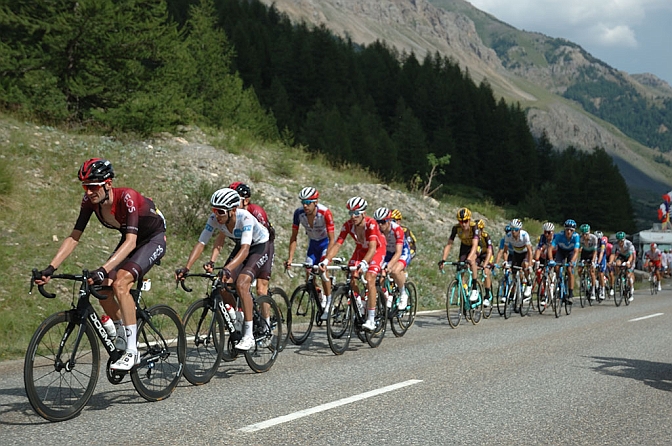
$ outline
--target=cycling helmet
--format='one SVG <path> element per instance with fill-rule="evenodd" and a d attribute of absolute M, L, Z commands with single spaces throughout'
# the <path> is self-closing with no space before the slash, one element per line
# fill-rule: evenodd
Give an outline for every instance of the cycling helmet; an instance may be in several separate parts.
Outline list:
<path fill-rule="evenodd" d="M 378 221 L 382 221 L 391 219 L 391 213 L 389 209 L 385 207 L 380 207 L 374 212 L 373 217 L 374 219 Z"/>
<path fill-rule="evenodd" d="M 391 218 L 398 221 L 402 220 L 402 216 L 401 212 L 397 209 L 393 209 L 391 212 L 390 217 Z"/>
<path fill-rule="evenodd" d="M 508 223 L 505 228 L 505 233 L 510 233 L 512 229 L 510 225 Z"/>
<path fill-rule="evenodd" d="M 593 233 L 599 238 L 597 239 L 602 239 L 603 235 L 603 232 L 598 230 Z"/>
<path fill-rule="evenodd" d="M 111 163 L 107 160 L 99 158 L 95 158 L 87 160 L 83 163 L 78 172 L 78 177 L 81 182 L 89 183 L 102 182 L 114 178 L 114 171 Z"/>
<path fill-rule="evenodd" d="M 347 201 L 346 208 L 350 211 L 357 211 L 362 212 L 366 210 L 367 209 L 368 203 L 363 198 L 356 196 L 357 197 L 353 197 Z"/>
<path fill-rule="evenodd" d="M 457 212 L 456 216 L 458 221 L 462 222 L 470 220 L 472 215 L 470 210 L 467 208 L 460 208 Z"/>
<path fill-rule="evenodd" d="M 554 231 L 555 228 L 553 223 L 549 222 L 547 222 L 543 224 L 543 231 Z"/>
<path fill-rule="evenodd" d="M 317 189 L 313 187 L 304 187 L 301 191 L 299 195 L 299 199 L 304 200 L 317 200 L 319 197 L 319 193 Z"/>
<path fill-rule="evenodd" d="M 616 239 L 620 241 L 620 240 L 624 240 L 626 236 L 625 232 L 621 231 L 620 231 L 615 234 Z"/>
<path fill-rule="evenodd" d="M 213 208 L 228 210 L 238 207 L 240 204 L 241 198 L 238 192 L 231 188 L 222 188 L 213 193 L 210 200 L 210 203 Z"/>
<path fill-rule="evenodd" d="M 523 224 L 521 220 L 519 219 L 513 219 L 510 223 L 512 230 L 520 230 L 523 226 Z"/>
<path fill-rule="evenodd" d="M 485 226 L 485 224 L 483 220 L 481 219 L 477 219 L 476 221 L 475 219 L 475 224 L 479 230 L 483 230 Z"/>
<path fill-rule="evenodd" d="M 249 186 L 241 182 L 234 182 L 229 185 L 229 188 L 235 190 L 239 194 L 241 198 L 250 198 L 251 196 L 251 190 Z"/>
<path fill-rule="evenodd" d="M 564 227 L 567 229 L 576 229 L 577 225 L 575 221 L 572 219 L 567 219 L 564 223 Z"/>
<path fill-rule="evenodd" d="M 580 232 L 583 234 L 589 233 L 591 228 L 590 227 L 588 224 L 582 224 L 580 227 Z"/>
<path fill-rule="evenodd" d="M 653 250 L 657 249 L 657 244 L 655 243 L 651 243 L 650 246 L 651 249 Z"/>

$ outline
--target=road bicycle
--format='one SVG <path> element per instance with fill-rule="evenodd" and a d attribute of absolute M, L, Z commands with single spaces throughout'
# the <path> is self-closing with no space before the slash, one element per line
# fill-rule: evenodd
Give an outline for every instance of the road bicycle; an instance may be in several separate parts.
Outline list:
<path fill-rule="evenodd" d="M 511 263 L 505 262 L 501 267 L 503 270 L 502 278 L 500 279 L 496 298 L 497 302 L 497 306 L 498 312 L 500 316 L 504 316 L 507 298 L 512 287 L 513 281 L 513 276 L 511 272 Z"/>
<path fill-rule="evenodd" d="M 569 300 L 568 275 L 567 267 L 571 266 L 567 263 L 559 264 L 559 272 L 556 274 L 559 279 L 551 302 L 556 318 L 559 318 L 562 312 L 563 306 L 567 316 L 572 313 L 571 312 L 572 305 Z"/>
<path fill-rule="evenodd" d="M 407 278 L 404 285 L 408 296 L 406 306 L 402 308 L 399 307 L 401 296 L 401 290 L 393 279 L 388 273 L 381 277 L 382 282 L 381 286 L 385 299 L 390 299 L 388 310 L 388 317 L 390 321 L 390 328 L 396 337 L 402 337 L 413 324 L 415 320 L 417 309 L 417 290 L 415 284 Z"/>
<path fill-rule="evenodd" d="M 524 285 L 522 277 L 522 272 L 523 268 L 520 266 L 511 266 L 507 263 L 504 270 L 511 270 L 514 272 L 510 273 L 510 282 L 508 288 L 508 292 L 503 303 L 504 307 L 503 315 L 507 320 L 515 311 L 524 317 L 529 313 L 531 306 L 532 296 L 524 296 Z"/>
<path fill-rule="evenodd" d="M 653 268 L 649 267 L 649 280 L 648 278 L 651 296 L 658 293 L 658 289 L 659 283 L 657 273 L 657 268 L 654 266 Z"/>
<path fill-rule="evenodd" d="M 492 313 L 495 303 L 493 293 L 492 291 L 495 287 L 496 277 L 494 268 L 488 266 L 491 271 L 491 287 L 488 291 L 485 288 L 486 279 L 485 268 L 479 265 L 479 283 L 483 285 L 483 292 L 484 290 L 483 299 L 489 299 L 490 305 L 486 306 L 484 300 L 483 311 L 483 319 L 489 319 Z"/>
<path fill-rule="evenodd" d="M 622 263 L 618 267 L 619 269 L 614 285 L 615 290 L 614 295 L 614 301 L 617 308 L 624 300 L 627 307 L 630 303 L 630 299 L 632 296 L 632 285 L 628 277 L 628 267 Z"/>
<path fill-rule="evenodd" d="M 307 273 L 305 283 L 300 285 L 294 290 L 290 299 L 289 310 L 289 316 L 291 319 L 291 326 L 289 334 L 289 339 L 296 345 L 302 345 L 308 338 L 314 325 L 321 326 L 324 321 L 323 316 L 327 314 L 329 309 L 326 306 L 326 299 L 317 283 L 319 279 L 326 280 L 326 275 L 320 273 L 319 265 L 315 265 L 311 263 L 290 263 L 289 267 L 297 267 L 304 268 Z M 327 270 L 340 270 L 339 266 L 332 265 L 327 267 Z M 289 268 L 285 270 L 291 279 L 294 277 Z M 332 294 L 334 288 L 333 275 L 330 279 L 332 284 Z M 323 307 L 322 299 L 325 298 L 325 306 Z M 338 264 L 340 262 L 334 259 L 334 263 Z"/>
<path fill-rule="evenodd" d="M 78 415 L 90 399 L 97 383 L 100 371 L 100 349 L 96 336 L 109 356 L 106 368 L 106 375 L 111 384 L 120 384 L 126 375 L 130 374 L 131 380 L 138 394 L 149 401 L 159 401 L 171 395 L 182 375 L 185 358 L 185 335 L 180 317 L 170 306 L 159 304 L 147 308 L 141 298 L 144 280 L 139 278 L 137 288 L 130 290 L 136 304 L 138 350 L 140 362 L 128 372 L 113 370 L 109 367 L 124 354 L 124 350 L 117 349 L 113 338 L 109 336 L 90 300 L 91 295 L 101 300 L 108 297 L 98 292 L 109 287 L 95 287 L 88 284 L 89 272 L 85 269 L 81 275 L 57 274 L 51 276 L 52 280 L 62 279 L 81 283 L 78 292 L 74 292 L 70 310 L 58 312 L 46 318 L 34 333 L 27 350 L 24 365 L 24 382 L 27 395 L 31 405 L 38 414 L 49 421 L 65 421 Z M 46 291 L 43 285 L 38 285 L 39 292 L 47 299 L 57 296 Z M 30 290 L 41 276 L 37 270 L 33 270 Z"/>
<path fill-rule="evenodd" d="M 352 286 L 352 280 L 356 280 L 352 273 L 357 270 L 357 266 L 342 265 L 338 267 L 347 273 L 345 284 L 336 286 L 332 292 L 332 298 L 327 319 L 327 336 L 330 347 L 334 354 L 339 355 L 343 354 L 349 346 L 353 331 L 355 332 L 360 340 L 367 343 L 373 348 L 378 347 L 382 341 L 386 330 L 387 318 L 387 308 L 383 292 L 379 285 L 376 285 L 377 293 L 375 319 L 375 329 L 371 331 L 363 330 L 362 325 L 367 319 L 367 296 L 356 294 Z M 360 290 L 366 290 L 363 274 L 358 277 L 361 282 Z"/>
<path fill-rule="evenodd" d="M 230 284 L 223 280 L 223 268 L 219 266 L 217 273 L 184 274 L 183 278 L 196 277 L 204 278 L 210 281 L 210 286 L 205 298 L 197 300 L 189 306 L 184 315 L 184 326 L 187 339 L 184 376 L 191 384 L 200 385 L 209 382 L 216 372 L 221 361 L 229 362 L 236 360 L 240 353 L 234 346 L 243 336 L 244 322 L 241 301 L 234 284 Z M 253 305 L 253 334 L 256 344 L 250 349 L 243 352 L 247 363 L 252 370 L 259 373 L 269 370 L 277 359 L 282 338 L 282 317 L 274 300 L 267 296 L 256 296 L 252 293 Z M 235 314 L 235 320 L 229 313 L 222 297 L 222 292 L 231 294 L 235 302 L 235 307 L 230 307 Z M 185 285 L 185 280 L 179 280 L 181 287 L 188 292 L 194 291 Z M 267 310 L 268 318 L 262 316 Z"/>
<path fill-rule="evenodd" d="M 580 262 L 582 269 L 579 279 L 579 295 L 581 308 L 583 308 L 587 305 L 592 306 L 595 299 L 595 290 L 593 290 L 593 284 L 590 272 L 594 266 L 591 261 L 584 260 Z"/>
<path fill-rule="evenodd" d="M 477 300 L 472 302 L 470 298 L 472 279 L 471 266 L 466 262 L 460 261 L 458 262 L 444 262 L 444 265 L 452 265 L 456 267 L 455 277 L 450 283 L 447 289 L 446 302 L 446 309 L 449 325 L 453 328 L 457 328 L 463 316 L 474 325 L 479 323 L 483 314 L 483 297 L 484 293 L 482 283 L 477 281 L 476 286 L 478 293 Z"/>
<path fill-rule="evenodd" d="M 554 269 L 549 267 L 547 264 L 543 267 L 537 269 L 537 285 L 536 289 L 537 303 L 537 307 L 539 314 L 543 314 L 547 307 L 551 306 L 551 301 L 554 291 L 556 278 Z"/>

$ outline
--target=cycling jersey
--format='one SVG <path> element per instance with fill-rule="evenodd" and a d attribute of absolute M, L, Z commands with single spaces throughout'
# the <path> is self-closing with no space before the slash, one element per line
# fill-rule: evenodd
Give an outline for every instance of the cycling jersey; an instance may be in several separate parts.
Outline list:
<path fill-rule="evenodd" d="M 249 212 L 241 208 L 237 208 L 236 213 L 236 222 L 232 233 L 228 229 L 225 224 L 219 224 L 214 213 L 211 213 L 206 225 L 199 238 L 199 243 L 207 244 L 213 234 L 216 228 L 237 244 L 246 244 L 253 246 L 268 242 L 269 240 L 269 231 Z"/>
<path fill-rule="evenodd" d="M 382 234 L 376 221 L 371 217 L 365 215 L 363 223 L 364 227 L 364 240 L 357 239 L 356 223 L 350 218 L 342 227 L 336 242 L 341 246 L 344 242 L 348 234 L 355 240 L 356 245 L 355 250 L 349 262 L 349 266 L 354 266 L 364 259 L 368 251 L 369 243 L 375 241 L 376 243 L 376 250 L 374 256 L 369 262 L 369 266 L 368 271 L 377 274 L 380 272 L 382 263 L 386 253 L 386 239 Z"/>
<path fill-rule="evenodd" d="M 103 226 L 120 231 L 122 235 L 129 234 L 137 234 L 136 246 L 142 245 L 157 235 L 165 232 L 165 221 L 162 215 L 156 208 L 152 200 L 129 188 L 112 188 L 113 197 L 111 212 L 119 226 L 115 226 L 105 221 L 101 213 L 101 206 L 92 203 L 86 194 L 82 199 L 79 215 L 74 227 L 75 230 L 84 231 L 93 213 L 95 214 Z"/>
<path fill-rule="evenodd" d="M 386 239 L 386 253 L 384 261 L 389 262 L 395 254 L 397 246 L 402 246 L 402 252 L 399 261 L 403 263 L 405 267 L 410 263 L 411 257 L 411 250 L 402 227 L 393 221 L 391 221 L 389 231 L 386 235 L 382 230 L 383 235 Z"/>
<path fill-rule="evenodd" d="M 579 235 L 575 232 L 573 232 L 571 237 L 568 240 L 564 231 L 555 234 L 551 243 L 552 247 L 568 251 L 569 250 L 580 249 L 580 244 Z"/>
<path fill-rule="evenodd" d="M 292 229 L 298 230 L 300 225 L 304 227 L 306 234 L 310 240 L 322 240 L 327 238 L 329 232 L 334 232 L 335 228 L 334 220 L 331 211 L 325 206 L 319 203 L 318 203 L 316 208 L 315 215 L 312 226 L 308 223 L 308 218 L 303 207 L 296 209 L 294 213 Z"/>
<path fill-rule="evenodd" d="M 528 232 L 521 229 L 519 232 L 519 238 L 515 239 L 512 232 L 506 235 L 505 242 L 509 250 L 512 250 L 516 253 L 524 253 L 528 251 L 528 246 L 532 247 L 531 246 L 531 240 Z"/>
<path fill-rule="evenodd" d="M 269 240 L 274 242 L 275 236 L 275 231 L 267 216 L 267 215 L 263 207 L 253 203 L 249 203 L 246 210 L 252 214 L 269 232 Z"/>
<path fill-rule="evenodd" d="M 540 250 L 540 254 L 539 261 L 545 261 L 548 253 L 548 248 L 552 243 L 552 238 L 547 237 L 546 234 L 542 234 L 539 238 L 539 240 L 536 246 L 536 250 Z M 554 257 L 557 248 L 552 249 L 552 254 Z"/>
<path fill-rule="evenodd" d="M 645 252 L 645 259 L 649 259 L 648 260 L 660 262 L 661 260 L 662 254 L 660 250 L 659 249 L 655 249 L 655 251 L 651 251 L 651 250 Z"/>
<path fill-rule="evenodd" d="M 491 238 L 487 232 L 481 231 L 479 239 L 478 252 L 477 261 L 479 265 L 483 265 L 484 263 L 489 264 L 494 261 L 494 257 L 492 253 L 492 242 Z M 491 253 L 488 259 L 488 251 L 489 247 Z"/>
<path fill-rule="evenodd" d="M 635 253 L 634 246 L 630 240 L 624 239 L 623 247 L 618 242 L 612 245 L 612 253 L 617 256 L 621 257 L 626 261 L 631 255 Z"/>
<path fill-rule="evenodd" d="M 600 246 L 600 242 L 595 234 L 590 233 L 592 234 L 588 234 L 588 237 L 582 236 L 580 238 L 580 248 L 584 251 L 595 252 Z"/>
<path fill-rule="evenodd" d="M 466 245 L 471 247 L 474 239 L 478 239 L 480 235 L 480 231 L 476 226 L 474 221 L 470 221 L 469 229 L 464 231 L 459 223 L 453 226 L 450 235 L 449 240 L 452 241 L 457 237 L 460 239 L 462 245 Z"/>

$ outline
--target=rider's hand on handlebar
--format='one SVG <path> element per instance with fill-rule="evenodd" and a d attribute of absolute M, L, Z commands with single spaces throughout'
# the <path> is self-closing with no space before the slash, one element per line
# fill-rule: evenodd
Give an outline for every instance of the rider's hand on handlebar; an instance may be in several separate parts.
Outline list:
<path fill-rule="evenodd" d="M 88 283 L 92 285 L 101 285 L 103 284 L 104 280 L 108 278 L 108 274 L 106 270 L 102 267 L 99 268 L 94 270 L 90 272 Z"/>
<path fill-rule="evenodd" d="M 211 260 L 209 261 L 203 265 L 204 270 L 209 273 L 213 273 L 212 272 L 214 269 L 215 263 Z"/>
<path fill-rule="evenodd" d="M 56 270 L 56 268 L 55 268 L 50 264 L 48 267 L 43 270 L 38 272 L 37 276 L 33 277 L 34 280 L 37 285 L 43 285 L 49 282 L 50 278 Z"/>
<path fill-rule="evenodd" d="M 369 266 L 367 261 L 366 260 L 362 260 L 358 265 L 359 270 L 363 273 L 366 274 L 367 271 Z"/>
<path fill-rule="evenodd" d="M 185 267 L 183 267 L 175 270 L 175 277 L 176 281 L 180 281 L 184 279 L 185 277 L 189 272 L 189 268 Z"/>

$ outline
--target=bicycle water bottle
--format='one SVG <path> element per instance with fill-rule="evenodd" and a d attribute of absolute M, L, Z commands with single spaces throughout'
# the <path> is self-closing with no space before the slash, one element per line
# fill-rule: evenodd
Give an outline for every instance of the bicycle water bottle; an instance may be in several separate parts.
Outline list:
<path fill-rule="evenodd" d="M 393 301 L 392 297 L 389 293 L 387 287 L 384 287 L 383 289 L 383 293 L 386 300 L 386 305 L 389 310 L 392 306 Z"/>
<path fill-rule="evenodd" d="M 229 304 L 225 304 L 224 307 L 228 314 L 231 321 L 231 323 L 235 324 L 236 320 L 237 319 L 235 310 Z"/>
<path fill-rule="evenodd" d="M 236 317 L 234 326 L 235 326 L 236 331 L 241 332 L 243 328 L 244 314 L 241 308 L 239 308 L 236 312 Z"/>
<path fill-rule="evenodd" d="M 113 340 L 116 336 L 116 329 L 114 324 L 112 320 L 108 315 L 105 314 L 100 318 L 102 325 L 107 333 L 109 339 Z"/>
<path fill-rule="evenodd" d="M 363 313 L 364 307 L 361 296 L 359 294 L 355 294 L 357 295 L 355 296 L 357 308 L 360 315 L 361 315 L 365 314 Z"/>

